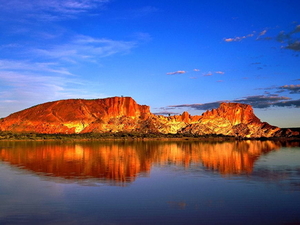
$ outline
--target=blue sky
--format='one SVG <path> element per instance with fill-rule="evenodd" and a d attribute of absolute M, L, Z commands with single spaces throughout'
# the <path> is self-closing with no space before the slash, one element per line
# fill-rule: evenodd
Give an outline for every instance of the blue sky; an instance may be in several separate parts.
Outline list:
<path fill-rule="evenodd" d="M 230 0 L 193 1 L 173 0 L 64 0 L 0 0 L 0 117 L 4 117 L 12 113 L 44 102 L 72 98 L 83 98 L 90 99 L 117 96 L 131 96 L 140 104 L 150 105 L 152 113 L 180 113 L 187 111 L 194 115 L 201 114 L 207 109 L 216 108 L 221 101 L 251 104 L 254 108 L 255 114 L 262 120 L 281 127 L 300 127 L 300 2 L 296 0 L 246 0 L 242 1 Z"/>

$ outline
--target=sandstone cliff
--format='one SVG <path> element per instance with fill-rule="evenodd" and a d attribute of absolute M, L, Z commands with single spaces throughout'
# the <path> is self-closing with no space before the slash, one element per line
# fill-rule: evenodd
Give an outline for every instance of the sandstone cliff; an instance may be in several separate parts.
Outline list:
<path fill-rule="evenodd" d="M 15 113 L 3 119 L 0 123 L 0 130 L 4 131 L 23 132 L 50 133 L 76 133 L 99 132 L 116 132 L 124 130 L 129 131 L 136 129 L 139 121 L 147 118 L 151 115 L 149 106 L 139 105 L 130 97 L 115 97 L 111 98 L 91 100 L 77 99 L 63 100 L 45 103 Z"/>
<path fill-rule="evenodd" d="M 149 106 L 137 104 L 131 97 L 113 97 L 111 98 L 90 100 L 78 99 L 63 100 L 45 103 L 14 113 L 5 118 L 0 121 L 0 131 L 23 132 L 43 133 L 48 134 L 63 133 L 67 134 L 96 132 L 94 133 L 115 132 L 133 132 L 148 133 L 177 134 L 175 133 L 198 135 L 223 135 L 249 138 L 291 136 L 300 134 L 288 130 L 284 130 L 261 121 L 254 115 L 252 107 L 248 105 L 236 103 L 222 103 L 219 108 L 203 113 L 202 115 L 192 116 L 186 111 L 181 115 L 167 117 L 151 114 Z"/>
<path fill-rule="evenodd" d="M 212 134 L 219 134 L 232 136 L 245 137 L 249 138 L 252 137 L 264 137 L 285 136 L 292 135 L 292 131 L 284 131 L 277 127 L 272 126 L 265 122 L 261 122 L 259 118 L 256 117 L 251 106 L 250 105 L 235 103 L 222 103 L 218 109 L 214 109 L 210 111 L 205 112 L 197 123 L 190 124 L 183 129 L 183 132 L 189 132 L 195 134 L 201 135 Z"/>

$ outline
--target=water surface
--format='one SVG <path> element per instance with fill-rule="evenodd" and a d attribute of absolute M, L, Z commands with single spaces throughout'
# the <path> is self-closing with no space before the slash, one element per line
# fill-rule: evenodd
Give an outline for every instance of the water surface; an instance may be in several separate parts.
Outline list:
<path fill-rule="evenodd" d="M 136 142 L 113 141 L 109 142 L 81 142 L 71 143 L 41 142 L 0 142 L 0 224 L 295 224 L 300 223 L 300 150 L 298 142 L 286 143 L 267 141 L 202 142 Z"/>

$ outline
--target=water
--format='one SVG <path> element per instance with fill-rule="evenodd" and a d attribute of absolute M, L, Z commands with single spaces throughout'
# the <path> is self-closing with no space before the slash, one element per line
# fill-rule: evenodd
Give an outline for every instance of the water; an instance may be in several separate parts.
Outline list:
<path fill-rule="evenodd" d="M 81 142 L 71 143 L 41 142 L 0 142 L 0 224 L 300 224 L 300 151 L 299 142 L 283 143 L 267 141 L 205 142 L 140 142 L 108 141 L 106 142 Z"/>

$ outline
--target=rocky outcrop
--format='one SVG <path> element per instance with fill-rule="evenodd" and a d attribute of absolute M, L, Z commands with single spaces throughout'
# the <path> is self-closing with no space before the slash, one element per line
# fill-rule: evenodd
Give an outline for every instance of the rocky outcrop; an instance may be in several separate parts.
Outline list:
<path fill-rule="evenodd" d="M 90 100 L 78 99 L 63 100 L 45 103 L 24 110 L 13 114 L 3 119 L 0 123 L 0 130 L 4 131 L 21 132 L 28 132 L 45 133 L 49 134 L 54 133 L 76 133 L 99 132 L 116 132 L 125 130 L 130 131 L 138 127 L 138 122 L 146 119 L 151 115 L 149 106 L 139 105 L 130 97 L 114 97 L 110 98 Z"/>
<path fill-rule="evenodd" d="M 183 134 L 202 135 L 222 135 L 248 138 L 275 137 L 299 135 L 299 133 L 286 129 L 284 130 L 261 121 L 255 115 L 250 105 L 235 103 L 222 103 L 219 108 L 208 111 L 200 115 L 193 116 L 186 112 L 180 115 L 170 116 L 165 116 L 155 115 L 150 112 L 149 106 L 139 105 L 131 97 L 114 97 L 110 98 L 90 100 L 78 99 L 63 100 L 45 103 L 14 113 L 0 121 L 0 131 L 23 132 L 43 133 L 48 134 L 63 133 L 67 134 L 96 132 L 94 133 L 115 132 L 129 132 L 175 134 L 179 133 Z"/>
<path fill-rule="evenodd" d="M 202 117 L 196 123 L 192 123 L 185 127 L 181 132 L 186 133 L 190 133 L 200 135 L 208 135 L 212 134 L 233 136 L 250 138 L 251 137 L 270 137 L 279 136 L 283 135 L 283 131 L 279 128 L 275 126 L 272 126 L 265 122 L 261 122 L 259 118 L 256 117 L 251 106 L 249 105 L 237 103 L 221 103 L 219 108 L 203 113 Z M 291 135 L 294 133 L 288 130 L 285 135 Z"/>

